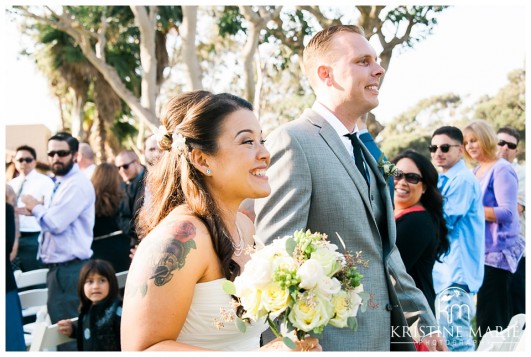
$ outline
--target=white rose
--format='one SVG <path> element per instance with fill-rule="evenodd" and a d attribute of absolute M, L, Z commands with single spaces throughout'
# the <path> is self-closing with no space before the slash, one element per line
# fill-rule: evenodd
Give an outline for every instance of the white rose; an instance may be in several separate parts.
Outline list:
<path fill-rule="evenodd" d="M 327 324 L 333 313 L 333 307 L 329 299 L 323 297 L 318 294 L 313 295 L 310 299 L 308 293 L 305 293 L 305 297 L 298 299 L 292 307 L 288 317 L 293 326 L 303 331 L 309 332 L 312 330 L 317 333 L 322 332 L 322 328 Z"/>
<path fill-rule="evenodd" d="M 263 308 L 267 311 L 271 312 L 271 317 L 276 317 L 279 315 L 289 307 L 291 300 L 290 294 L 288 289 L 282 289 L 278 283 L 269 283 L 262 291 L 261 300 Z"/>
<path fill-rule="evenodd" d="M 341 264 L 338 260 L 340 254 L 327 248 L 319 247 L 311 255 L 311 259 L 314 259 L 318 261 L 322 267 L 323 271 L 326 276 L 330 277 L 341 269 Z M 336 247 L 336 246 L 330 243 L 331 248 Z"/>
<path fill-rule="evenodd" d="M 299 268 L 297 272 L 298 277 L 300 278 L 300 282 L 299 287 L 307 290 L 311 289 L 315 287 L 319 281 L 325 277 L 321 264 L 316 260 L 310 258 L 302 264 Z"/>
<path fill-rule="evenodd" d="M 331 278 L 324 276 L 326 277 L 324 277 L 318 281 L 317 286 L 318 291 L 325 296 L 330 296 L 338 293 L 341 289 L 341 283 L 335 278 Z"/>
<path fill-rule="evenodd" d="M 363 291 L 363 286 L 362 284 L 351 291 L 350 290 L 349 296 L 351 308 L 349 314 L 351 316 L 356 316 L 360 305 L 361 305 L 362 301 L 361 297 L 357 294 Z"/>
<path fill-rule="evenodd" d="M 237 278 L 243 278 L 235 280 L 235 285 L 239 284 L 253 286 L 259 289 L 265 287 L 272 279 L 272 269 L 270 261 L 262 257 L 258 256 L 252 256 L 254 257 L 245 264 L 243 273 Z M 241 280 L 245 278 L 245 282 Z M 237 284 L 236 280 L 239 280 Z"/>

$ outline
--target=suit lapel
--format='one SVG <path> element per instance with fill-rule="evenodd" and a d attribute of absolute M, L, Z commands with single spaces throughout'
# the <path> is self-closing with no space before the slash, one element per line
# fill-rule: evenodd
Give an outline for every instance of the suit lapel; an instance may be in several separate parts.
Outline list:
<path fill-rule="evenodd" d="M 362 199 L 368 210 L 372 213 L 372 209 L 369 200 L 368 191 L 366 185 L 364 184 L 365 180 L 355 166 L 351 156 L 347 151 L 339 138 L 337 133 L 334 129 L 326 120 L 311 109 L 306 109 L 305 114 L 308 120 L 315 126 L 319 128 L 319 134 L 331 149 L 342 164 L 358 190 Z"/>

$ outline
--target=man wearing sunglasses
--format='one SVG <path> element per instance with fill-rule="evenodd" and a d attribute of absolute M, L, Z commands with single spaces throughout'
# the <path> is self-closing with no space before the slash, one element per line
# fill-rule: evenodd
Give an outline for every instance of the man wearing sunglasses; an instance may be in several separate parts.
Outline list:
<path fill-rule="evenodd" d="M 126 150 L 119 153 L 115 159 L 115 164 L 124 182 L 122 187 L 125 193 L 120 204 L 119 211 L 119 223 L 122 230 L 126 236 L 130 237 L 130 243 L 132 249 L 138 242 L 138 236 L 134 224 L 138 211 L 143 205 L 145 190 L 144 181 L 145 171 L 145 167 L 140 163 L 139 158 L 133 150 Z"/>
<path fill-rule="evenodd" d="M 40 237 L 39 255 L 49 271 L 47 278 L 48 297 L 47 308 L 52 324 L 64 319 L 68 319 L 78 315 L 79 299 L 77 295 L 77 289 L 79 273 L 84 264 L 92 255 L 91 245 L 93 238 L 93 228 L 95 220 L 95 193 L 92 183 L 81 171 L 79 167 L 75 162 L 79 144 L 78 140 L 67 133 L 61 132 L 51 137 L 48 141 L 48 156 L 52 171 L 55 176 L 55 182 L 52 193 L 50 206 L 46 207 L 39 198 L 28 195 L 22 195 L 22 201 L 25 205 L 26 214 L 34 216 L 41 227 L 42 233 Z M 58 350 L 70 351 L 77 350 L 76 342 L 58 346 Z"/>
<path fill-rule="evenodd" d="M 36 169 L 37 164 L 36 155 L 36 150 L 30 146 L 24 145 L 17 148 L 14 160 L 16 169 L 19 175 L 8 183 L 13 189 L 17 196 L 17 213 L 25 211 L 24 204 L 21 199 L 22 194 L 28 194 L 38 198 L 43 201 L 45 207 L 48 207 L 53 189 L 54 183 L 50 177 L 40 173 Z M 31 216 L 19 215 L 19 225 L 20 237 L 18 241 L 18 252 L 14 248 L 12 259 L 15 258 L 15 266 L 24 272 L 45 267 L 38 256 L 38 238 L 41 231 L 41 228 L 35 217 Z"/>
<path fill-rule="evenodd" d="M 463 135 L 460 129 L 452 126 L 444 126 L 439 128 L 433 133 L 429 150 L 434 164 L 440 169 L 438 188 L 444 199 L 443 213 L 447 224 L 450 247 L 449 253 L 441 259 L 442 263 L 436 261 L 433 270 L 433 278 L 435 291 L 437 295 L 435 304 L 436 316 L 445 336 L 449 351 L 475 351 L 475 345 L 469 332 L 471 328 L 471 321 L 475 312 L 475 307 L 473 295 L 477 293 L 482 283 L 484 274 L 484 213 L 481 190 L 479 183 L 472 172 L 467 168 L 462 157 L 463 153 Z M 462 314 L 452 313 L 454 307 L 467 312 Z"/>
<path fill-rule="evenodd" d="M 518 195 L 517 199 L 519 216 L 520 230 L 519 235 L 525 241 L 525 168 L 517 162 L 516 157 L 519 152 L 517 148 L 520 138 L 519 132 L 514 127 L 502 127 L 497 132 L 498 143 L 497 146 L 497 157 L 505 159 L 511 163 L 518 177 Z M 512 278 L 510 287 L 511 291 L 513 310 L 511 316 L 525 312 L 525 252 L 520 261 L 517 269 Z"/>

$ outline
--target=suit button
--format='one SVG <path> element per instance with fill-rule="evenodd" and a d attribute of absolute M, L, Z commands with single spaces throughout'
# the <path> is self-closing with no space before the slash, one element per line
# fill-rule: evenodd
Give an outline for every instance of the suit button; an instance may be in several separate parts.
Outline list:
<path fill-rule="evenodd" d="M 385 307 L 387 311 L 392 311 L 393 309 L 393 305 L 389 303 L 385 305 Z"/>

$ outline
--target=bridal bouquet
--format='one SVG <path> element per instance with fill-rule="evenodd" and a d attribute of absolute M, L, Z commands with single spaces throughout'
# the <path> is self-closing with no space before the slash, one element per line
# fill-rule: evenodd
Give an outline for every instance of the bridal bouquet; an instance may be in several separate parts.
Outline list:
<path fill-rule="evenodd" d="M 224 291 L 236 298 L 238 306 L 244 309 L 240 317 L 236 317 L 236 323 L 241 331 L 245 332 L 246 322 L 255 321 L 265 318 L 276 335 L 281 338 L 288 347 L 295 348 L 295 343 L 288 336 L 283 336 L 273 321 L 275 319 L 285 326 L 287 331 L 293 331 L 300 341 L 309 331 L 319 335 L 328 324 L 340 328 L 358 329 L 356 317 L 359 307 L 364 312 L 369 295 L 363 291 L 362 276 L 357 270 L 358 265 L 367 266 L 367 262 L 361 259 L 361 251 L 354 255 L 344 249 L 343 253 L 338 252 L 338 247 L 328 241 L 326 234 L 296 231 L 293 235 L 277 239 L 263 248 L 252 253 L 250 261 L 246 264 L 243 273 L 232 282 L 227 280 L 224 284 Z M 345 249 L 344 243 L 338 236 Z"/>

